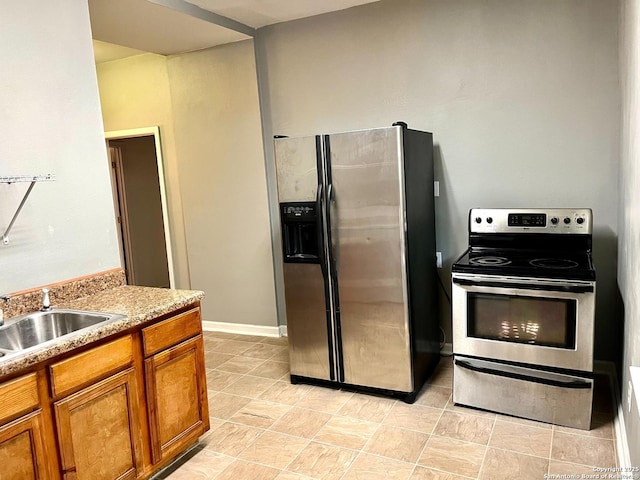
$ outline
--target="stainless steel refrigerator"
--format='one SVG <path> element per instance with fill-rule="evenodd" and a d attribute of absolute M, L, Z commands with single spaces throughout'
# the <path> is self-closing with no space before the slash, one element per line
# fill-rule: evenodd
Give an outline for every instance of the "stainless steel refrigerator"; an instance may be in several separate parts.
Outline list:
<path fill-rule="evenodd" d="M 276 137 L 274 141 L 282 234 L 287 327 L 289 342 L 291 381 L 366 389 L 400 397 L 411 403 L 439 359 L 439 324 L 437 305 L 432 134 L 411 129 L 399 122 L 390 127 L 294 138 Z"/>

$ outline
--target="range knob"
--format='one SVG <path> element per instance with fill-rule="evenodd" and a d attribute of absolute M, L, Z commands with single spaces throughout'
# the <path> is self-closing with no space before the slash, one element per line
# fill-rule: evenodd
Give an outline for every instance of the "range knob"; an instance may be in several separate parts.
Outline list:
<path fill-rule="evenodd" d="M 567 224 L 568 224 L 572 221 L 571 220 L 569 217 L 565 217 L 564 219 L 564 223 Z"/>
<path fill-rule="evenodd" d="M 487 220 L 487 223 L 491 224 L 493 222 L 493 218 L 491 217 L 487 217 L 486 222 Z"/>
<path fill-rule="evenodd" d="M 559 221 L 560 220 L 556 217 L 552 217 L 551 219 L 551 223 L 554 225 L 557 225 Z"/>
<path fill-rule="evenodd" d="M 584 218 L 580 217 L 576 219 L 576 222 L 581 225 L 584 223 Z"/>
<path fill-rule="evenodd" d="M 475 222 L 479 224 L 479 223 L 483 222 L 482 221 L 481 217 L 476 217 L 475 220 Z"/>

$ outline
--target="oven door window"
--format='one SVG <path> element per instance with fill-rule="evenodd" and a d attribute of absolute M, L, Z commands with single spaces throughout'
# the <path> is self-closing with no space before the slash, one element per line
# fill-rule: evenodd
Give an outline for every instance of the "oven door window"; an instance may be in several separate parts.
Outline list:
<path fill-rule="evenodd" d="M 571 349 L 575 349 L 576 341 L 576 300 L 567 299 L 529 297 L 475 293 L 468 293 L 468 336 L 473 337 L 508 342 L 530 344 Z"/>

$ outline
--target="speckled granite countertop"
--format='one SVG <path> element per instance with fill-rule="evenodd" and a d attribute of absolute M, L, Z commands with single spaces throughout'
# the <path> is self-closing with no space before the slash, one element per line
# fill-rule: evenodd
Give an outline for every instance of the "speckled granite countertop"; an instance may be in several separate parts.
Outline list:
<path fill-rule="evenodd" d="M 51 344 L 44 344 L 24 352 L 0 357 L 0 380 L 6 376 L 53 357 L 98 340 L 147 322 L 153 319 L 199 301 L 204 295 L 203 291 L 167 289 L 133 286 L 119 286 L 99 293 L 53 306 L 54 308 L 69 309 L 122 314 L 125 318 L 88 331 L 80 331 L 62 338 Z"/>

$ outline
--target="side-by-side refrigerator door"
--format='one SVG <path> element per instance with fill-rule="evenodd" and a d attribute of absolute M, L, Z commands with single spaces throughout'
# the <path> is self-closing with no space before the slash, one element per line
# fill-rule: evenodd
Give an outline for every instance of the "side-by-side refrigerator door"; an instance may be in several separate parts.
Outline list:
<path fill-rule="evenodd" d="M 327 140 L 330 213 L 331 261 L 337 281 L 337 299 L 342 342 L 341 346 L 345 383 L 406 392 L 413 391 L 413 383 L 408 308 L 407 278 L 405 261 L 406 247 L 404 224 L 403 142 L 401 127 L 384 128 L 330 135 Z"/>
<path fill-rule="evenodd" d="M 327 276 L 325 233 L 323 215 L 324 203 L 322 182 L 323 172 L 320 137 L 301 137 L 297 138 L 278 138 L 274 140 L 279 203 L 282 232 L 286 313 L 291 375 L 326 380 L 335 380 L 335 373 L 332 336 L 329 330 L 331 317 Z"/>

